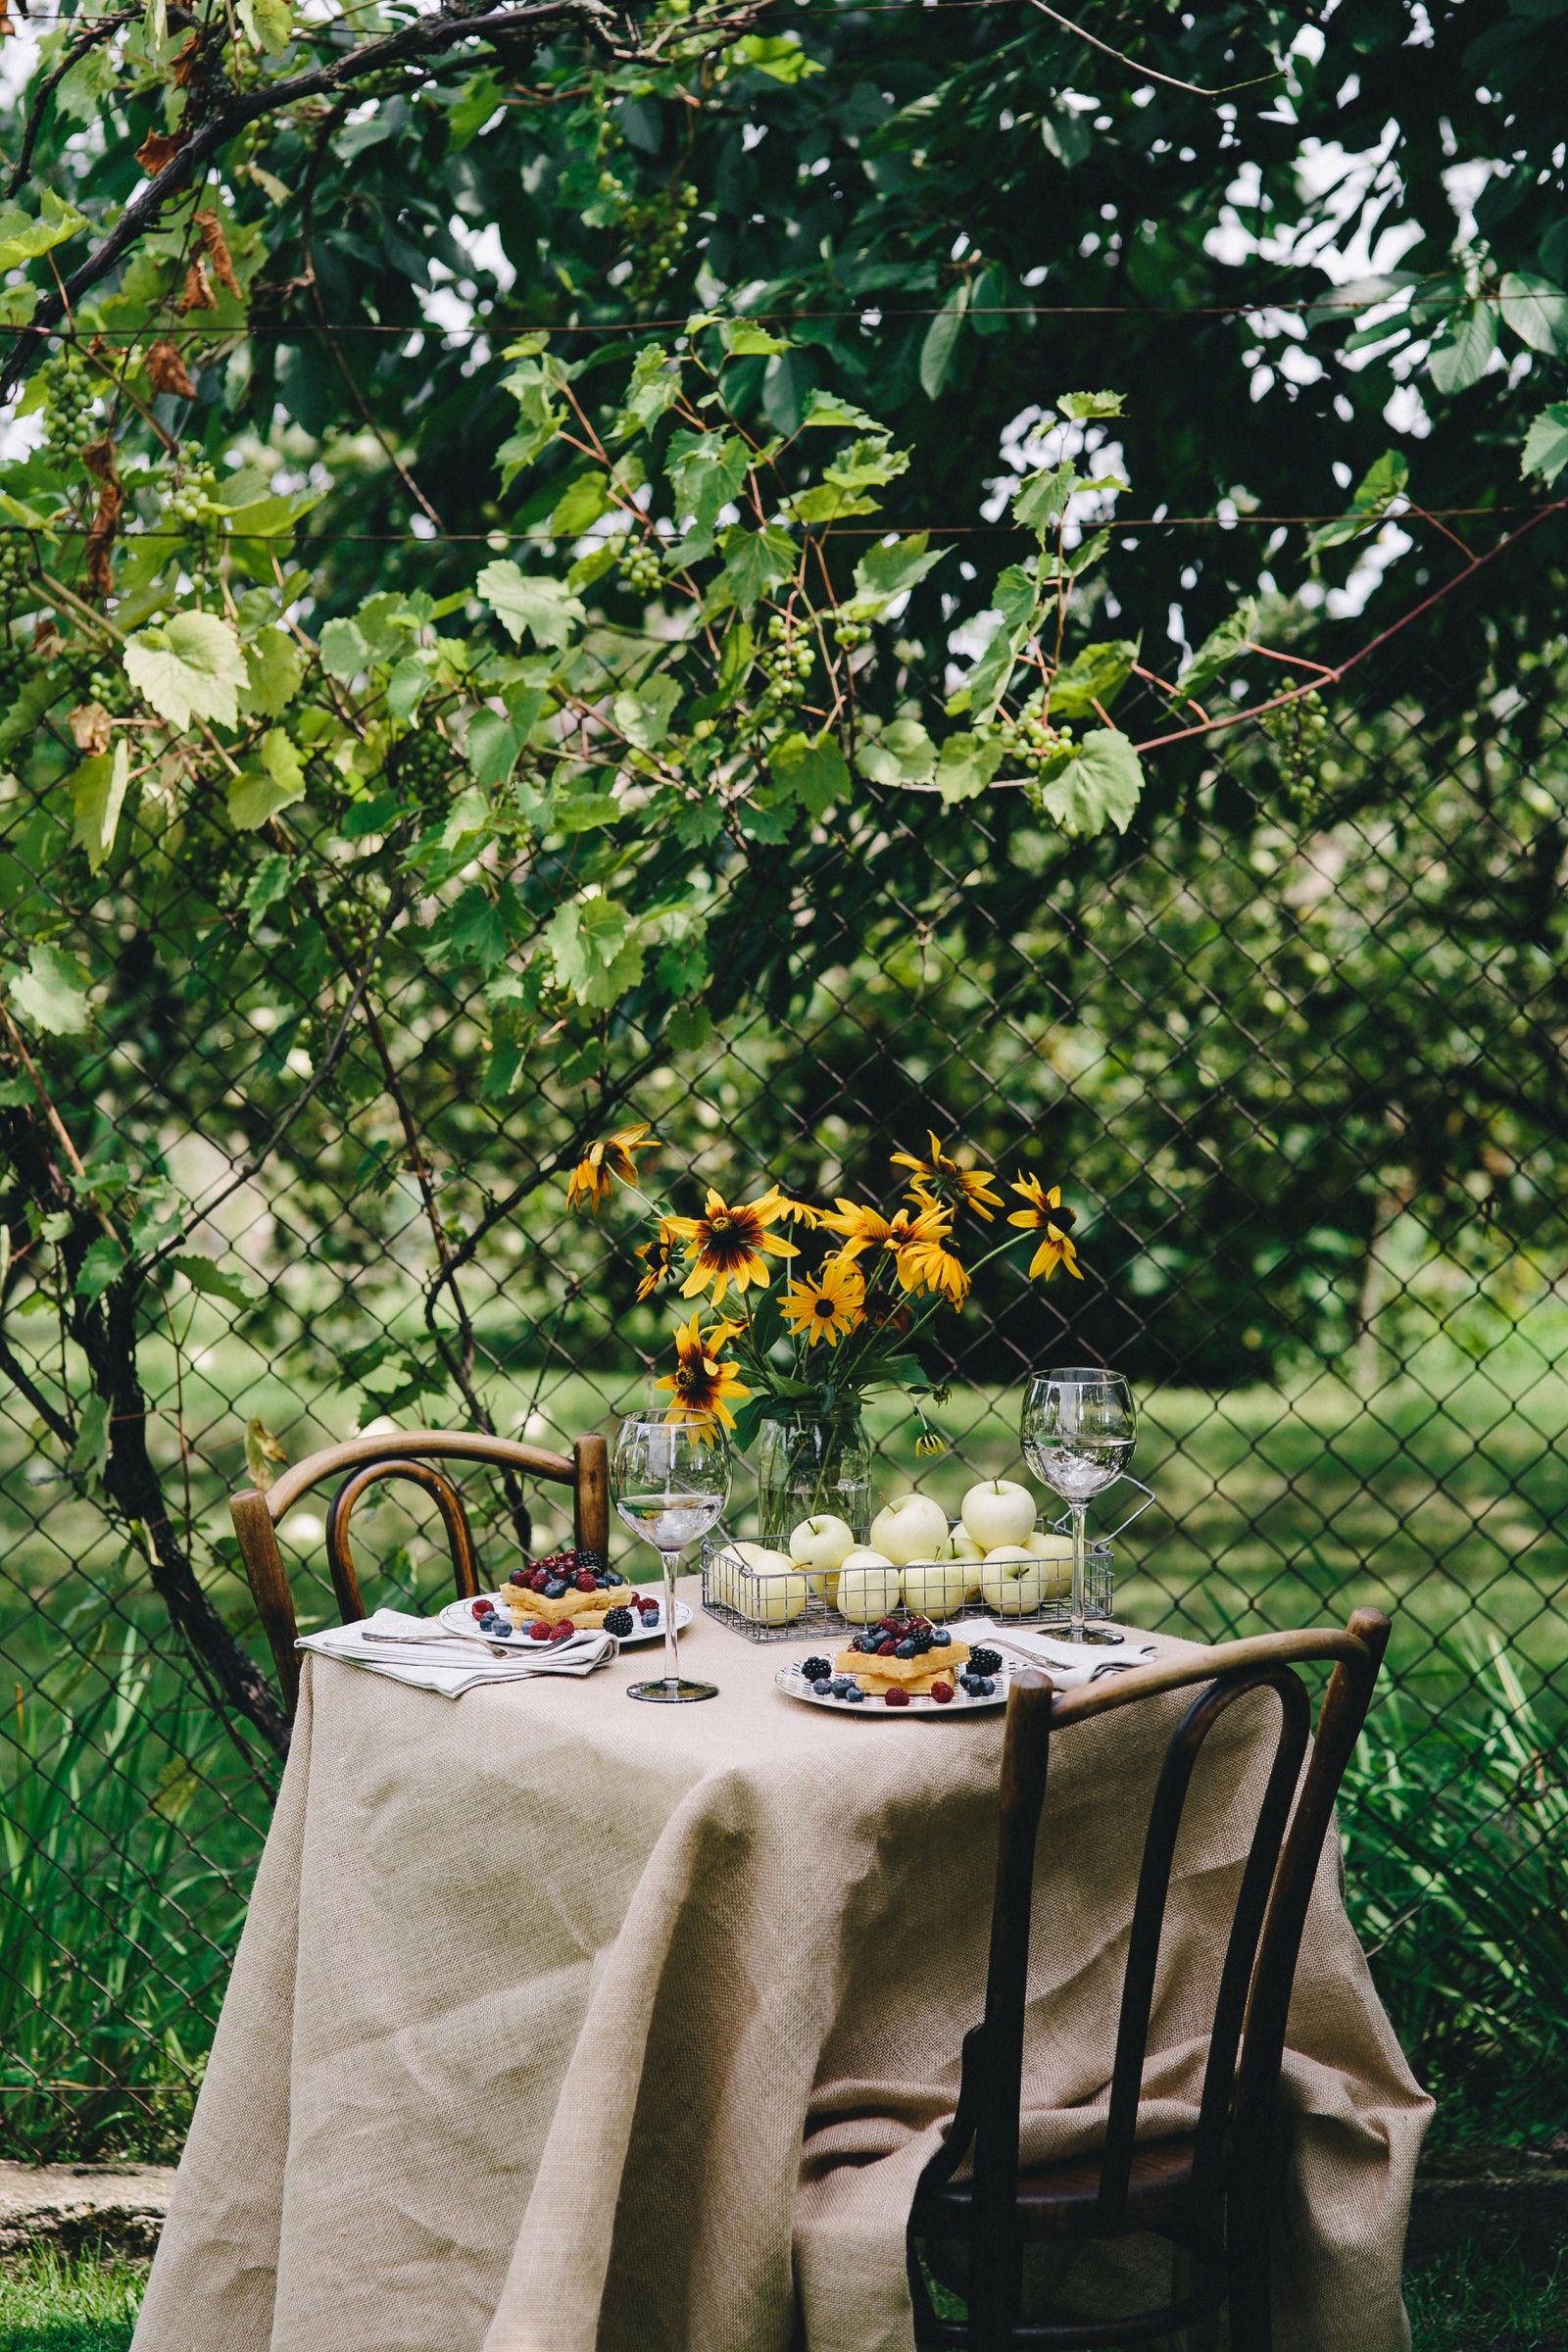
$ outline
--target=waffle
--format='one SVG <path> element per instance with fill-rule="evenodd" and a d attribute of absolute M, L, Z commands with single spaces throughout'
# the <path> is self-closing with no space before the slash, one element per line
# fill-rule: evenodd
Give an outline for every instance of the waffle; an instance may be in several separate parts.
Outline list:
<path fill-rule="evenodd" d="M 507 1587 L 504 1597 L 514 1627 L 521 1629 L 536 1619 L 554 1625 L 567 1619 L 587 1630 L 602 1630 L 605 1615 L 613 1608 L 629 1605 L 632 1588 L 624 1585 L 585 1592 L 572 1587 L 554 1600 L 527 1588 Z"/>
<path fill-rule="evenodd" d="M 834 1673 L 852 1676 L 869 1695 L 880 1695 L 896 1686 L 908 1690 L 911 1695 L 928 1693 L 938 1680 L 956 1687 L 956 1677 L 967 1663 L 970 1653 L 967 1645 L 955 1640 L 948 1646 L 906 1659 L 844 1649 L 834 1659 Z"/>

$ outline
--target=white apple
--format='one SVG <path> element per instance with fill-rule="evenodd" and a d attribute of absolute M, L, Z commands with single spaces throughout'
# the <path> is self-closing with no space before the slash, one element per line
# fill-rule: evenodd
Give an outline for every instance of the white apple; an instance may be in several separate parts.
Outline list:
<path fill-rule="evenodd" d="M 903 1600 L 912 1611 L 934 1618 L 952 1615 L 961 1608 L 967 1595 L 969 1562 L 947 1560 L 906 1563 L 902 1570 L 901 1585 Z"/>
<path fill-rule="evenodd" d="M 794 1567 L 787 1553 L 749 1542 L 739 1542 L 732 1547 L 750 1573 L 734 1572 L 732 1605 L 753 1622 L 765 1625 L 783 1625 L 794 1621 L 806 1611 L 810 1586 L 807 1575 Z"/>
<path fill-rule="evenodd" d="M 994 1479 L 971 1488 L 962 1499 L 961 1514 L 963 1526 L 988 1555 L 997 1546 L 1019 1544 L 1028 1537 L 1035 1523 L 1036 1510 L 1033 1496 L 1018 1483 Z"/>
<path fill-rule="evenodd" d="M 1071 1594 L 1073 1547 L 1071 1536 L 1054 1530 L 1036 1528 L 1025 1546 L 1034 1561 L 1040 1564 L 1044 1599 L 1048 1601 L 1067 1599 Z"/>
<path fill-rule="evenodd" d="M 851 1551 L 840 1569 L 838 1588 L 838 1610 L 851 1623 L 865 1625 L 873 1623 L 897 1607 L 902 1591 L 898 1568 L 881 1552 L 866 1546 Z"/>
<path fill-rule="evenodd" d="M 844 1560 L 856 1547 L 856 1538 L 852 1529 L 842 1518 L 832 1514 L 817 1514 L 796 1525 L 790 1537 L 790 1557 L 794 1563 L 810 1571 L 811 1590 L 819 1593 L 832 1592 Z"/>
<path fill-rule="evenodd" d="M 981 1547 L 968 1533 L 960 1521 L 951 1536 L 946 1554 L 952 1561 L 964 1563 L 966 1571 L 966 1585 L 965 1597 L 972 1600 L 979 1597 L 981 1590 L 981 1565 L 984 1555 Z"/>
<path fill-rule="evenodd" d="M 981 1591 L 986 1606 L 1001 1616 L 1023 1615 L 1040 1606 L 1044 1592 L 1043 1571 L 1021 1545 L 999 1545 L 988 1550 L 981 1572 Z"/>
<path fill-rule="evenodd" d="M 910 1492 L 893 1498 L 871 1523 L 869 1544 L 891 1562 L 900 1566 L 910 1560 L 934 1558 L 948 1540 L 948 1523 L 943 1509 L 933 1498 Z"/>

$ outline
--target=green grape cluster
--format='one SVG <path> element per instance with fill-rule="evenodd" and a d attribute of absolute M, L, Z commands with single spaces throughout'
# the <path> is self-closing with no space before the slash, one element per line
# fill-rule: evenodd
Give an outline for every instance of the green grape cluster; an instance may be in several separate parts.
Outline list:
<path fill-rule="evenodd" d="M 85 698 L 98 704 L 113 715 L 127 714 L 133 706 L 134 696 L 123 671 L 100 666 L 93 669 L 86 677 L 84 689 Z"/>
<path fill-rule="evenodd" d="M 834 639 L 837 646 L 847 653 L 852 653 L 870 641 L 872 632 L 869 622 L 840 616 L 834 623 Z"/>
<path fill-rule="evenodd" d="M 89 372 L 72 352 L 60 352 L 44 363 L 39 372 L 45 400 L 46 427 L 44 450 L 50 462 L 62 470 L 78 458 L 82 448 L 95 437 L 96 396 Z"/>
<path fill-rule="evenodd" d="M 455 754 L 442 736 L 433 729 L 419 727 L 403 734 L 393 746 L 388 760 L 389 777 L 401 799 L 430 808 L 439 808 L 449 800 Z"/>
<path fill-rule="evenodd" d="M 220 512 L 216 495 L 219 484 L 219 476 L 199 442 L 187 441 L 180 445 L 175 462 L 174 483 L 165 502 L 171 518 L 197 534 L 211 529 Z"/>
<path fill-rule="evenodd" d="M 699 200 L 696 186 L 683 182 L 652 199 L 629 201 L 621 211 L 619 227 L 633 243 L 633 270 L 626 285 L 633 301 L 650 296 L 677 267 Z"/>
<path fill-rule="evenodd" d="M 763 705 L 772 709 L 798 700 L 815 669 L 815 654 L 804 635 L 797 634 L 783 615 L 775 613 L 768 621 L 767 638 L 757 659 L 766 680 L 761 699 Z"/>
<path fill-rule="evenodd" d="M 0 531 L 0 610 L 10 612 L 26 590 L 32 567 L 31 545 L 22 532 L 14 529 Z"/>
<path fill-rule="evenodd" d="M 1002 742 L 1007 763 L 1022 768 L 1027 775 L 1038 777 L 1058 762 L 1061 754 L 1070 750 L 1074 740 L 1071 726 L 1054 727 L 1047 716 L 1041 695 L 1031 696 L 1014 718 L 1002 712 L 996 723 L 996 733 Z"/>
<path fill-rule="evenodd" d="M 658 594 L 663 583 L 663 572 L 658 556 L 645 540 L 633 540 L 625 547 L 618 564 L 618 577 L 629 593 L 645 598 Z"/>
<path fill-rule="evenodd" d="M 1260 724 L 1272 743 L 1287 807 L 1298 817 L 1308 814 L 1319 797 L 1318 764 L 1330 727 L 1327 706 L 1315 688 L 1290 703 L 1261 714 Z"/>

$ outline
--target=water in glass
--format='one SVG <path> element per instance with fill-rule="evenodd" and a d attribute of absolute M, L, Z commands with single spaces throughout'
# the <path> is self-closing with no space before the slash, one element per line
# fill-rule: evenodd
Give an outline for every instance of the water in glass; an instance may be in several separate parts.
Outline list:
<path fill-rule="evenodd" d="M 627 1416 L 618 1432 L 612 1464 L 612 1487 L 616 1509 L 625 1524 L 660 1552 L 663 1579 L 664 1675 L 629 1686 L 629 1696 L 657 1703 L 686 1703 L 716 1695 L 716 1686 L 683 1678 L 679 1671 L 676 1580 L 681 1555 L 712 1526 L 721 1513 L 730 1489 L 731 1461 L 723 1428 L 714 1415 L 686 1415 L 675 1420 L 658 1412 Z"/>
<path fill-rule="evenodd" d="M 1062 1367 L 1032 1377 L 1021 1415 L 1020 1436 L 1027 1462 L 1038 1477 L 1068 1503 L 1072 1516 L 1074 1558 L 1069 1633 L 1073 1641 L 1120 1641 L 1117 1635 L 1086 1630 L 1084 1593 L 1086 1542 L 1085 1511 L 1089 1498 L 1114 1483 L 1127 1467 L 1136 1442 L 1137 1416 L 1129 1385 L 1122 1375 L 1097 1367 Z"/>

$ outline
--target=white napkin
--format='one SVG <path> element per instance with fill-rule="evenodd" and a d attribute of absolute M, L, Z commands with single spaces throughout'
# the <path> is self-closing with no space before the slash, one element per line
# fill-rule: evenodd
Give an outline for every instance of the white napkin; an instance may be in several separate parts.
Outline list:
<path fill-rule="evenodd" d="M 1093 1682 L 1098 1671 L 1109 1666 L 1122 1670 L 1147 1663 L 1155 1655 L 1155 1645 L 1125 1642 L 1119 1646 L 1075 1642 L 1035 1628 L 1004 1626 L 983 1617 L 953 1624 L 951 1629 L 956 1639 L 965 1642 L 970 1647 L 989 1642 L 1029 1663 L 1045 1666 L 1057 1689 L 1069 1689 Z"/>
<path fill-rule="evenodd" d="M 614 1637 L 598 1631 L 582 1631 L 557 1643 L 531 1642 L 499 1655 L 433 1620 L 383 1607 L 358 1624 L 330 1628 L 300 1639 L 295 1647 L 324 1655 L 455 1699 L 479 1685 L 524 1681 L 543 1674 L 585 1677 L 616 1652 Z"/>

